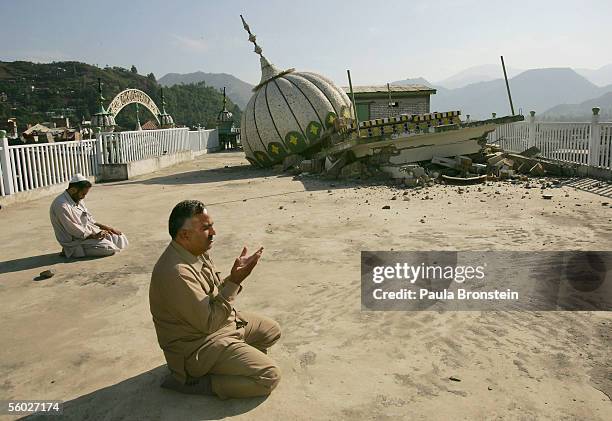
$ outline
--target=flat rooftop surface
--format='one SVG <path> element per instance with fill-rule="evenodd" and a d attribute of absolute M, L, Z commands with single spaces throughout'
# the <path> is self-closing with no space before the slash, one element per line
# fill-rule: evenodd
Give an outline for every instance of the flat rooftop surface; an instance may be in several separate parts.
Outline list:
<path fill-rule="evenodd" d="M 268 420 L 315 419 L 573 419 L 610 420 L 612 413 L 611 312 L 364 312 L 360 305 L 360 251 L 365 250 L 612 250 L 611 215 L 610 198 L 565 186 L 550 190 L 553 200 L 542 200 L 539 188 L 526 190 L 522 184 L 501 183 L 489 186 L 471 186 L 461 195 L 456 187 L 438 185 L 418 192 L 410 189 L 404 202 L 401 189 L 278 175 L 250 168 L 240 152 L 204 155 L 195 161 L 125 182 L 94 185 L 85 202 L 98 221 L 122 230 L 130 240 L 129 249 L 110 258 L 68 261 L 58 256 L 59 250 L 47 215 L 52 196 L 0 209 L 0 344 L 0 399 L 64 399 L 66 419 L 208 420 L 226 418 Z M 284 334 L 269 354 L 280 364 L 283 375 L 280 385 L 267 399 L 231 400 L 182 395 L 157 387 L 166 371 L 149 310 L 148 288 L 152 267 L 168 243 L 167 220 L 172 207 L 182 199 L 199 199 L 208 205 L 218 233 L 211 254 L 218 268 L 226 273 L 243 245 L 266 248 L 262 259 L 246 283 L 235 307 L 268 315 L 280 323 Z M 41 271 L 52 268 L 58 273 L 51 279 L 34 281 Z"/>

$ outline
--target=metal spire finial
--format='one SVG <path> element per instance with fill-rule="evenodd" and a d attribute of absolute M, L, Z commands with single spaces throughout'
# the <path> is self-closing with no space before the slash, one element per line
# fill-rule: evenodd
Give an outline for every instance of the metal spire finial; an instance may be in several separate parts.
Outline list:
<path fill-rule="evenodd" d="M 251 33 L 250 27 L 249 26 L 244 19 L 242 15 L 240 15 L 243 25 L 244 29 L 248 32 L 249 36 L 248 40 L 254 44 L 254 52 L 260 56 L 261 57 L 263 57 L 262 50 L 262 49 L 257 43 L 255 34 Z"/>
<path fill-rule="evenodd" d="M 165 99 L 163 91 L 163 86 L 161 89 L 160 87 L 161 95 L 162 113 L 162 114 L 166 114 L 165 105 Z"/>
<path fill-rule="evenodd" d="M 139 117 L 139 105 L 140 104 L 136 103 L 136 116 L 137 122 L 135 130 L 139 131 L 143 130 L 142 129 Z"/>
<path fill-rule="evenodd" d="M 98 78 L 98 86 L 99 100 L 102 101 L 106 98 L 103 97 L 102 91 L 102 87 L 101 78 Z"/>
<path fill-rule="evenodd" d="M 103 105 L 103 101 L 106 99 L 103 96 L 102 91 L 102 87 L 101 78 L 98 78 L 98 91 L 99 97 L 98 99 L 100 107 L 99 112 L 100 113 L 106 113 L 106 111 Z"/>
<path fill-rule="evenodd" d="M 248 32 L 249 36 L 249 41 L 254 44 L 254 52 L 260 56 L 260 61 L 262 73 L 261 79 L 259 84 L 253 88 L 253 91 L 256 91 L 262 86 L 269 81 L 273 79 L 294 71 L 294 69 L 290 69 L 282 71 L 269 62 L 262 52 L 262 48 L 258 45 L 256 41 L 256 37 L 251 31 L 249 26 L 244 19 L 242 15 L 240 15 L 243 25 L 244 29 Z"/>

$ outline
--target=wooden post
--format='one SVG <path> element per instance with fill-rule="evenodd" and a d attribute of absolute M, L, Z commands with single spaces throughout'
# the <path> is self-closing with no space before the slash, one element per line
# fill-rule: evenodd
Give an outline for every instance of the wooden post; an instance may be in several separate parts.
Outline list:
<path fill-rule="evenodd" d="M 348 77 L 349 85 L 353 107 L 355 123 L 357 128 L 358 138 L 360 138 L 359 120 L 357 114 L 356 104 L 355 99 L 352 83 L 350 72 L 351 71 L 347 69 L 347 73 Z"/>
<path fill-rule="evenodd" d="M 12 179 L 12 172 L 13 174 L 10 158 L 10 154 L 8 140 L 6 136 L 6 131 L 0 129 L 0 141 L 2 146 L 2 150 L 0 154 L 0 164 L 2 168 L 2 180 L 0 180 L 4 186 L 4 190 L 6 195 L 11 195 L 15 193 L 13 184 Z"/>
<path fill-rule="evenodd" d="M 507 90 L 507 92 L 510 104 L 512 115 L 515 115 L 514 110 L 513 104 L 510 91 L 507 75 L 503 56 L 500 56 L 503 69 L 504 77 Z"/>
<path fill-rule="evenodd" d="M 595 107 L 591 109 L 593 111 L 591 126 L 589 142 L 589 146 L 588 165 L 591 166 L 598 167 L 600 164 L 600 154 L 601 134 L 601 130 L 599 122 L 599 115 L 600 107 Z"/>

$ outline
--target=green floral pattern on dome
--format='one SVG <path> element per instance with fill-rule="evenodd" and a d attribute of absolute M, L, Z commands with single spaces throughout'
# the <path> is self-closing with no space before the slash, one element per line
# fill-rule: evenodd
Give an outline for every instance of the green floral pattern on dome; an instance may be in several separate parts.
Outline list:
<path fill-rule="evenodd" d="M 350 108 L 346 106 L 342 106 L 341 109 L 341 116 L 346 119 L 351 119 L 352 117 L 351 113 Z"/>
<path fill-rule="evenodd" d="M 334 127 L 334 124 L 337 118 L 337 115 L 333 112 L 329 112 L 326 117 L 325 120 L 325 126 L 328 130 L 329 129 Z"/>
<path fill-rule="evenodd" d="M 315 121 L 312 121 L 307 125 L 306 130 L 306 136 L 312 143 L 320 138 L 323 131 L 323 128 L 321 124 Z"/>
<path fill-rule="evenodd" d="M 257 167 L 261 167 L 261 165 L 253 158 L 247 156 L 246 158 L 247 160 L 252 166 Z"/>
<path fill-rule="evenodd" d="M 287 156 L 287 152 L 284 145 L 278 142 L 270 142 L 267 146 L 268 151 L 268 155 L 269 155 L 273 162 L 277 162 L 282 161 L 283 158 Z"/>
<path fill-rule="evenodd" d="M 263 167 L 268 167 L 272 165 L 272 163 L 266 153 L 265 153 L 261 151 L 255 151 L 254 154 L 255 159 L 260 166 Z"/>
<path fill-rule="evenodd" d="M 304 150 L 307 146 L 306 141 L 303 135 L 296 131 L 290 131 L 285 137 L 285 143 L 288 149 L 292 153 L 298 153 Z"/>

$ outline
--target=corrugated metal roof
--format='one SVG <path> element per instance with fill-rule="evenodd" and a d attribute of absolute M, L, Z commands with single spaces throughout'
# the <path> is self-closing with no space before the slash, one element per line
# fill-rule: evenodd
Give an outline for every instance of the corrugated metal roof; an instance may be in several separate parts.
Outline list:
<path fill-rule="evenodd" d="M 392 92 L 424 92 L 435 91 L 435 89 L 424 85 L 415 84 L 413 85 L 390 85 L 389 90 Z M 354 93 L 388 93 L 387 85 L 372 85 L 370 86 L 354 86 L 353 89 Z M 346 93 L 350 93 L 350 87 L 341 87 Z"/>

